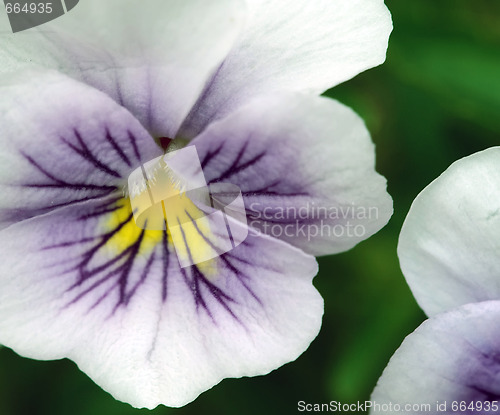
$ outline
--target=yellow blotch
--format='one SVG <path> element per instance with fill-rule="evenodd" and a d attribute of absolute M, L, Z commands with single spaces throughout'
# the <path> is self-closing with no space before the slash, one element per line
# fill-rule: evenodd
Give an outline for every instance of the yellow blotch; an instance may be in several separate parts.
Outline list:
<path fill-rule="evenodd" d="M 152 209 L 152 215 L 158 216 L 158 212 L 162 212 L 162 217 L 150 218 L 156 221 L 161 220 L 165 221 L 167 210 L 170 223 L 167 221 L 166 229 L 169 246 L 175 245 L 175 250 L 178 256 L 184 260 L 193 263 L 208 277 L 213 277 L 216 273 L 216 259 L 204 260 L 211 256 L 217 256 L 213 249 L 200 233 L 201 232 L 208 239 L 214 242 L 210 229 L 210 225 L 203 212 L 195 206 L 193 202 L 184 194 L 179 194 L 178 196 L 169 198 L 167 201 L 161 202 L 162 209 Z M 132 215 L 132 208 L 128 198 L 124 198 L 117 202 L 117 209 L 105 218 L 104 228 L 107 233 L 120 228 L 107 243 L 107 247 L 117 254 L 121 253 L 138 241 L 142 232 L 145 232 L 138 253 L 142 255 L 150 253 L 163 239 L 165 230 L 143 230 L 136 223 Z M 195 226 L 191 218 L 198 220 Z"/>
<path fill-rule="evenodd" d="M 132 209 L 128 198 L 122 198 L 116 205 L 117 209 L 106 218 L 104 227 L 108 233 L 119 228 L 122 223 L 126 222 L 113 236 L 106 245 L 116 253 L 120 253 L 138 241 L 143 230 L 137 226 L 132 216 Z M 146 254 L 152 251 L 156 245 L 162 241 L 164 231 L 158 230 L 144 230 L 144 234 L 138 254 Z"/>

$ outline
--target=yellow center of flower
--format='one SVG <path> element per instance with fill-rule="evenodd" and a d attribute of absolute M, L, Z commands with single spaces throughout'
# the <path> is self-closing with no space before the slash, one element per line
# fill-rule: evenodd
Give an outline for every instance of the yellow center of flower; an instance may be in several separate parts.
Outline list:
<path fill-rule="evenodd" d="M 120 200 L 116 206 L 116 210 L 109 215 L 103 225 L 106 231 L 113 234 L 107 243 L 113 254 L 118 255 L 132 246 L 139 255 L 148 255 L 160 244 L 167 240 L 171 252 L 173 246 L 180 266 L 184 268 L 195 265 L 210 275 L 215 268 L 213 259 L 219 256 L 221 252 L 216 239 L 217 235 L 226 230 L 226 223 L 208 215 L 199 208 L 203 205 L 209 207 L 212 202 L 195 147 L 171 152 L 167 155 L 158 157 L 142 165 L 131 173 L 128 179 L 128 197 Z"/>
<path fill-rule="evenodd" d="M 153 209 L 150 215 L 157 215 L 159 210 L 164 214 L 168 210 L 168 221 L 164 215 L 161 219 L 165 224 L 167 229 L 160 230 L 143 229 L 137 225 L 133 217 L 131 204 L 129 198 L 124 198 L 116 203 L 117 209 L 106 218 L 104 224 L 105 232 L 114 232 L 107 245 L 113 254 L 117 255 L 140 241 L 138 255 L 149 255 L 158 244 L 162 243 L 166 231 L 169 246 L 175 246 L 175 250 L 180 263 L 196 264 L 206 275 L 213 275 L 215 271 L 215 261 L 210 259 L 218 256 L 209 242 L 213 237 L 208 220 L 201 210 L 184 194 L 179 193 L 177 197 L 172 197 L 161 203 L 161 209 Z M 157 221 L 160 219 L 155 216 L 153 219 Z"/>
<path fill-rule="evenodd" d="M 105 232 L 109 232 L 117 230 L 108 242 L 108 246 L 112 249 L 113 253 L 117 254 L 127 249 L 139 240 L 143 230 L 137 226 L 132 216 L 132 210 L 129 198 L 122 198 L 116 205 L 117 209 L 108 216 L 105 220 L 104 226 Z M 158 230 L 144 230 L 144 233 L 138 254 L 145 254 L 150 253 L 155 246 L 162 241 L 164 231 Z"/>

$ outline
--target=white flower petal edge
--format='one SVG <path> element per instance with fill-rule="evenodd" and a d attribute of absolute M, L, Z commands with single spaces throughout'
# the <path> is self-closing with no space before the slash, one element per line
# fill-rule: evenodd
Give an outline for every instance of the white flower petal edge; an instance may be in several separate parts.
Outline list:
<path fill-rule="evenodd" d="M 398 253 L 402 270 L 418 303 L 429 316 L 463 304 L 480 301 L 500 299 L 500 147 L 495 147 L 474 154 L 455 162 L 439 177 L 420 193 L 414 201 L 402 228 L 399 240 Z"/>
<path fill-rule="evenodd" d="M 69 358 L 112 395 L 135 406 L 152 408 L 159 404 L 182 406 L 223 378 L 264 374 L 299 356 L 319 332 L 324 302 L 310 282 L 318 269 L 314 258 L 284 242 L 253 232 L 244 243 L 207 266 L 180 271 L 172 246 L 165 234 L 144 236 L 144 252 L 140 252 L 143 236 L 120 241 L 120 224 L 107 214 L 121 196 L 120 185 L 139 164 L 162 151 L 130 113 L 101 92 L 51 70 L 29 77 L 29 72 L 3 77 L 1 104 L 5 137 L 3 159 L 4 193 L 9 196 L 2 205 L 6 229 L 0 232 L 2 247 L 0 259 L 0 342 L 26 356 L 41 359 Z M 384 216 L 366 226 L 375 232 L 389 217 L 392 203 L 385 191 L 385 181 L 373 170 L 373 146 L 359 118 L 344 106 L 328 99 L 300 94 L 279 94 L 256 100 L 246 108 L 248 120 L 239 112 L 217 123 L 194 141 L 203 160 L 213 157 L 206 167 L 207 179 L 221 179 L 227 169 L 236 174 L 224 177 L 255 195 L 270 180 L 268 193 L 277 207 L 291 205 L 274 193 L 308 193 L 304 198 L 337 203 L 380 203 Z M 334 163 L 335 155 L 320 151 L 318 141 L 324 143 L 331 129 L 345 133 L 351 140 L 330 145 L 346 156 Z M 347 249 L 358 240 L 325 238 L 310 250 Z M 336 178 L 326 181 L 327 171 L 310 167 L 321 161 L 324 168 L 334 168 Z M 306 247 L 307 242 L 291 238 L 289 242 Z M 292 145 L 284 139 L 293 133 Z M 116 237 L 114 242 L 106 236 L 111 232 Z M 21 81 L 26 74 L 31 82 Z M 304 123 L 295 124 L 301 115 Z M 337 179 L 349 185 L 337 185 Z"/>
<path fill-rule="evenodd" d="M 392 23 L 389 11 L 382 0 L 248 0 L 249 19 L 245 30 L 224 62 L 217 72 L 182 128 L 181 133 L 189 137 L 196 135 L 211 121 L 222 117 L 251 98 L 261 94 L 283 90 L 290 90 L 318 94 L 384 61 Z"/>
<path fill-rule="evenodd" d="M 393 356 L 383 373 L 370 399 L 380 405 L 372 414 L 389 414 L 397 412 L 409 414 L 498 413 L 500 402 L 500 379 L 498 375 L 500 368 L 500 301 L 492 301 L 466 305 L 447 313 L 440 314 L 427 320 L 413 333 L 408 336 Z M 473 401 L 475 410 L 468 412 L 462 408 L 452 409 L 453 402 L 466 402 L 468 406 Z M 446 410 L 437 410 L 437 402 L 441 404 L 446 403 Z M 497 400 L 496 410 L 490 404 Z M 393 408 L 400 404 L 400 411 Z M 490 410 L 485 409 L 489 403 Z M 392 405 L 393 410 L 387 409 Z"/>
<path fill-rule="evenodd" d="M 97 88 L 128 109 L 153 135 L 174 137 L 182 121 L 198 98 L 210 76 L 226 56 L 243 27 L 246 13 L 245 2 L 237 0 L 219 0 L 215 1 L 195 0 L 87 0 L 81 2 L 67 14 L 40 27 L 12 34 L 6 14 L 0 15 L 0 75 L 33 67 L 54 69 Z"/>
<path fill-rule="evenodd" d="M 127 237 L 131 215 L 112 214 L 123 202 L 119 186 L 141 161 L 161 152 L 147 133 L 130 113 L 102 93 L 54 71 L 48 71 L 26 82 L 15 83 L 16 76 L 3 77 L 7 85 L 0 87 L 8 103 L 2 112 L 5 137 L 3 194 L 8 196 L 1 206 L 6 228 L 0 231 L 0 343 L 25 356 L 44 360 L 68 357 L 102 387 L 118 399 L 139 407 L 153 408 L 159 404 L 181 407 L 224 378 L 264 374 L 298 357 L 316 336 L 321 324 L 323 300 L 310 281 L 318 271 L 315 259 L 292 246 L 254 231 L 240 246 L 207 264 L 180 270 L 173 246 L 164 232 Z"/>
<path fill-rule="evenodd" d="M 153 408 L 160 404 L 171 406 L 185 405 L 224 378 L 262 375 L 298 357 L 316 336 L 320 328 L 324 302 L 311 282 L 318 269 L 314 258 L 283 242 L 253 232 L 245 242 L 215 264 L 214 269 L 201 271 L 196 267 L 180 270 L 172 250 L 161 245 L 150 256 L 138 255 L 124 280 L 102 276 L 89 269 L 82 277 L 78 272 L 84 250 L 93 247 L 87 243 L 69 243 L 68 240 L 83 241 L 95 235 L 98 218 L 78 219 L 94 201 L 14 224 L 0 233 L 4 243 L 0 260 L 1 291 L 0 296 L 0 343 L 12 348 L 22 356 L 43 360 L 70 358 L 99 385 L 118 399 L 139 407 Z M 116 254 L 104 247 L 100 259 L 107 252 L 109 262 Z M 233 222 L 232 227 L 243 226 Z"/>
<path fill-rule="evenodd" d="M 249 223 L 268 235 L 282 239 L 314 255 L 322 255 L 346 251 L 378 231 L 387 223 L 392 214 L 392 200 L 386 189 L 386 180 L 375 171 L 375 153 L 373 143 L 363 121 L 349 108 L 334 100 L 305 94 L 291 92 L 270 94 L 256 98 L 220 121 L 213 123 L 191 143 L 197 146 L 200 156 L 210 155 L 204 168 L 208 181 L 230 181 L 240 186 L 243 192 Z M 238 164 L 244 167 L 227 173 L 227 160 L 235 159 L 238 154 L 244 154 Z"/>

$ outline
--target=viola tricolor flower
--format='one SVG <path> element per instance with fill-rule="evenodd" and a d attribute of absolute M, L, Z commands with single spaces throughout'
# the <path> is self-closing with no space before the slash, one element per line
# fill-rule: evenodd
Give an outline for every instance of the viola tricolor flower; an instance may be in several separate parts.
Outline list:
<path fill-rule="evenodd" d="M 138 407 L 182 406 L 224 378 L 264 374 L 298 357 L 319 332 L 324 303 L 311 282 L 318 269 L 314 256 L 344 251 L 379 230 L 393 213 L 384 178 L 374 171 L 374 147 L 361 119 L 340 103 L 314 95 L 383 61 L 392 22 L 382 0 L 320 0 L 307 2 L 284 0 L 97 1 L 87 0 L 66 15 L 38 29 L 9 35 L 6 18 L 0 35 L 0 211 L 0 343 L 36 360 L 69 358 L 114 397 Z M 249 224 L 226 214 L 230 231 L 248 233 L 244 241 L 224 254 L 200 262 L 194 258 L 220 228 L 193 220 L 209 213 L 182 191 L 194 170 L 187 160 L 170 179 L 176 199 L 167 206 L 174 211 L 160 229 L 137 225 L 130 199 L 141 186 L 129 186 L 131 174 L 144 171 L 151 160 L 163 159 L 164 150 L 195 148 L 207 187 L 225 183 L 240 190 Z M 175 246 L 173 226 L 180 226 L 181 243 Z M 180 265 L 188 255 L 193 265 Z M 375 208 L 377 215 L 363 214 Z"/>
<path fill-rule="evenodd" d="M 400 404 L 402 409 L 408 403 L 417 405 L 404 413 L 500 413 L 500 244 L 498 236 L 500 232 L 500 147 L 494 147 L 457 161 L 415 199 L 401 231 L 398 250 L 402 270 L 419 304 L 431 318 L 406 339 L 392 358 L 371 398 L 381 404 Z"/>

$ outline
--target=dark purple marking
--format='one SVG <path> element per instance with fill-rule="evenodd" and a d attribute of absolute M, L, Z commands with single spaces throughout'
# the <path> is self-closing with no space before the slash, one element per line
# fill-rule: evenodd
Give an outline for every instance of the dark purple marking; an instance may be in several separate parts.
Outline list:
<path fill-rule="evenodd" d="M 274 177 L 272 172 L 270 177 L 266 180 L 266 176 L 260 177 L 259 180 L 260 184 L 252 188 L 252 179 L 247 179 L 240 183 L 233 182 L 241 188 L 241 193 L 245 201 L 245 205 L 249 205 L 246 198 L 257 197 L 270 197 L 274 198 L 285 197 L 291 198 L 310 197 L 310 193 L 304 190 L 304 186 L 291 180 Z M 222 182 L 226 179 L 235 180 L 231 178 L 262 161 L 267 154 L 265 150 L 254 154 L 251 158 L 244 161 L 248 157 L 246 153 L 251 153 L 251 141 L 249 137 L 233 155 L 231 163 L 221 172 L 217 172 L 217 167 L 208 169 L 205 173 L 209 184 Z M 203 169 L 212 164 L 214 159 L 224 150 L 225 141 L 221 141 L 212 151 L 207 149 L 201 163 Z M 224 191 L 218 194 L 224 196 Z M 288 204 L 292 201 L 283 201 Z M 223 164 L 227 164 L 226 159 Z M 264 184 L 261 183 L 264 178 Z"/>
<path fill-rule="evenodd" d="M 106 129 L 105 139 L 108 141 L 115 151 L 124 162 L 130 167 L 133 165 L 128 157 L 114 139 L 107 128 Z"/>
<path fill-rule="evenodd" d="M 97 279 L 92 285 L 75 296 L 66 306 L 73 304 L 110 279 L 116 277 L 115 283 L 92 305 L 91 309 L 101 303 L 114 289 L 118 289 L 119 296 L 114 308 L 113 313 L 121 306 L 126 306 L 138 288 L 146 281 L 155 253 L 151 254 L 139 280 L 130 291 L 127 291 L 131 271 L 141 246 L 144 236 L 145 230 L 142 230 L 140 234 L 135 241 L 118 255 L 108 260 L 99 266 L 89 269 L 88 265 L 103 246 L 127 224 L 133 219 L 131 214 L 127 219 L 116 226 L 112 231 L 95 238 L 100 240 L 97 244 L 82 255 L 82 260 L 71 270 L 77 270 L 79 275 L 78 280 L 68 288 L 68 292 L 80 287 L 87 281 Z M 116 264 L 123 259 L 124 261 L 115 268 L 111 268 Z"/>
<path fill-rule="evenodd" d="M 310 194 L 306 192 L 288 191 L 287 192 L 283 191 L 270 190 L 274 187 L 279 186 L 282 182 L 282 180 L 276 180 L 270 184 L 257 189 L 253 189 L 248 191 L 242 191 L 242 195 L 247 197 L 252 196 L 274 196 L 291 197 L 310 196 Z"/>
<path fill-rule="evenodd" d="M 266 153 L 264 151 L 253 157 L 253 158 L 242 164 L 240 163 L 247 149 L 250 142 L 248 139 L 242 147 L 241 147 L 232 164 L 223 172 L 217 177 L 212 179 L 208 183 L 210 184 L 215 182 L 219 182 L 232 176 L 250 167 L 259 161 Z"/>
<path fill-rule="evenodd" d="M 71 306 L 110 280 L 115 280 L 96 300 L 89 308 L 89 312 L 99 305 L 114 292 L 119 293 L 111 315 L 121 306 L 126 307 L 136 292 L 146 281 L 150 273 L 153 262 L 158 257 L 155 251 L 151 253 L 143 269 L 139 278 L 131 288 L 130 285 L 130 274 L 144 238 L 144 229 L 131 245 L 114 257 L 90 269 L 89 265 L 103 247 L 128 223 L 132 220 L 132 214 L 116 226 L 113 230 L 93 238 L 88 238 L 77 241 L 67 242 L 53 246 L 45 247 L 45 249 L 68 246 L 83 243 L 94 242 L 93 246 L 87 249 L 80 257 L 76 265 L 66 272 L 78 271 L 78 279 L 67 289 L 67 293 L 82 288 L 84 283 L 90 282 L 92 284 L 76 294 L 65 306 Z M 221 307 L 225 310 L 237 321 L 241 323 L 231 306 L 237 302 L 219 287 L 210 281 L 195 264 L 188 268 L 189 274 L 181 268 L 181 274 L 192 293 L 197 311 L 202 308 L 212 320 L 216 322 L 206 296 L 211 295 Z M 162 299 L 165 303 L 167 297 L 167 289 L 168 271 L 170 263 L 170 255 L 167 232 L 164 231 L 161 246 L 161 258 L 163 266 L 162 291 Z M 246 278 L 228 259 L 222 258 L 224 262 L 237 277 L 241 283 L 257 301 L 262 304 L 247 284 L 242 280 Z M 190 252 L 184 232 L 181 227 L 186 248 Z M 201 235 L 205 238 L 201 231 L 197 228 Z"/>
<path fill-rule="evenodd" d="M 184 269 L 180 267 L 185 282 L 191 290 L 194 297 L 196 308 L 198 311 L 201 306 L 214 323 L 216 323 L 212 313 L 206 302 L 200 287 L 200 283 L 207 288 L 221 306 L 228 311 L 233 318 L 238 321 L 239 320 L 229 305 L 228 302 L 235 302 L 231 297 L 226 294 L 219 288 L 209 281 L 196 265 L 191 265 L 189 268 L 191 276 L 191 279 L 189 279 Z M 178 217 L 177 221 L 180 228 L 184 243 L 186 249 L 191 263 L 193 263 L 191 252 L 183 229 Z M 205 238 L 200 232 L 198 228 L 198 232 Z M 196 226 L 195 222 L 192 223 Z"/>
<path fill-rule="evenodd" d="M 269 196 L 290 197 L 299 197 L 310 196 L 310 194 L 306 192 L 288 192 L 270 191 L 266 192 L 262 191 L 244 191 L 246 192 L 242 192 L 242 196 L 248 197 L 255 196 Z"/>
<path fill-rule="evenodd" d="M 201 282 L 222 307 L 237 321 L 241 323 L 241 322 L 233 311 L 229 305 L 229 303 L 236 303 L 235 300 L 214 284 L 209 281 L 196 265 L 191 266 L 192 275 L 196 282 L 198 296 L 196 297 L 200 299 L 203 295 L 199 289 L 199 282 Z M 207 312 L 215 323 L 215 322 L 204 300 L 202 303 Z"/>
<path fill-rule="evenodd" d="M 181 231 L 182 236 L 184 244 L 186 248 L 187 253 L 189 257 L 191 265 L 193 263 L 194 263 L 190 249 L 189 245 L 187 241 L 185 233 L 181 223 L 178 217 L 177 218 L 177 222 Z"/>
<path fill-rule="evenodd" d="M 109 190 L 108 194 L 117 189 L 117 187 L 113 186 L 103 185 L 103 186 L 91 184 L 81 183 L 83 184 L 64 183 L 42 184 L 32 183 L 22 184 L 23 187 L 36 188 L 64 188 L 76 190 L 99 190 L 104 191 Z"/>
<path fill-rule="evenodd" d="M 88 312 L 91 312 L 93 310 L 102 303 L 103 299 L 104 300 L 111 294 L 112 290 L 107 290 L 94 302 L 88 310 Z M 116 284 L 114 284 L 112 288 L 116 288 Z"/>
<path fill-rule="evenodd" d="M 77 268 L 83 271 L 86 267 L 92 260 L 98 251 L 108 243 L 124 226 L 132 220 L 133 215 L 131 213 L 128 218 L 119 224 L 111 231 L 105 234 L 100 237 L 101 241 L 83 255 L 83 259 Z M 94 274 L 98 273 L 107 268 L 127 254 L 134 246 L 134 244 L 133 244 L 114 258 L 95 268 L 89 271 L 83 272 L 81 274 L 82 279 L 80 281 L 81 284 L 85 279 L 86 273 L 90 274 Z"/>
<path fill-rule="evenodd" d="M 118 189 L 116 186 L 106 185 L 99 185 L 84 183 L 70 183 L 60 179 L 56 177 L 38 163 L 30 156 L 22 152 L 20 153 L 25 157 L 27 161 L 46 177 L 53 181 L 55 183 L 41 184 L 36 183 L 32 184 L 23 184 L 23 187 L 40 188 L 63 188 L 81 190 L 85 189 L 92 190 L 98 190 L 107 192 L 104 196 Z"/>
<path fill-rule="evenodd" d="M 97 159 L 96 157 L 90 150 L 81 136 L 77 129 L 74 129 L 74 133 L 77 140 L 80 146 L 80 148 L 73 144 L 63 137 L 61 137 L 62 142 L 63 142 L 76 153 L 80 156 L 87 162 L 91 164 L 103 172 L 113 177 L 117 178 L 121 178 L 121 176 L 116 170 L 112 169 L 108 166 Z"/>
<path fill-rule="evenodd" d="M 76 272 L 77 276 L 67 290 L 71 297 L 65 306 L 70 307 L 100 287 L 99 296 L 92 303 L 89 312 L 111 296 L 115 296 L 112 314 L 120 307 L 126 307 L 151 274 L 154 261 L 162 261 L 161 299 L 165 302 L 168 296 L 168 273 L 172 263 L 167 231 L 163 233 L 162 240 L 149 256 L 145 264 L 139 269 L 133 268 L 144 241 L 145 232 L 143 229 L 135 240 L 125 249 L 119 252 L 111 258 L 101 257 L 107 243 L 134 219 L 131 213 L 126 219 L 118 224 L 111 230 L 95 236 L 74 241 L 65 241 L 54 245 L 46 246 L 42 249 L 64 248 L 81 245 L 83 253 L 69 260 L 74 261 L 64 273 Z M 215 323 L 213 307 L 221 307 L 237 321 L 241 323 L 234 310 L 237 301 L 226 291 L 208 278 L 197 265 L 193 265 L 186 269 L 180 268 L 181 275 L 192 293 L 197 310 L 204 310 Z M 100 193 L 86 198 L 61 204 L 65 206 L 107 196 L 118 190 L 118 186 L 100 185 L 89 183 L 72 183 L 57 177 L 28 154 L 21 153 L 50 182 L 23 185 L 27 187 L 81 189 L 93 190 Z M 242 264 L 253 265 L 231 253 L 225 253 L 217 259 L 228 274 L 228 278 L 234 276 L 236 285 L 240 284 L 258 304 L 264 305 L 249 285 L 250 277 L 239 268 Z M 121 177 L 119 173 L 103 163 L 91 152 L 79 132 L 75 128 L 76 145 L 63 138 L 60 138 L 69 148 L 98 169 L 115 178 Z M 108 129 L 105 130 L 105 140 L 127 166 L 131 167 L 134 156 L 140 163 L 141 157 L 136 137 L 128 130 L 128 138 L 133 149 L 133 156 L 128 156 L 113 137 Z M 232 176 L 250 167 L 264 157 L 265 151 L 242 163 L 249 141 L 240 150 L 233 163 L 215 181 L 219 181 Z M 87 220 L 111 213 L 124 206 L 118 202 L 122 197 L 110 197 L 87 213 L 81 213 L 77 220 Z M 212 151 L 207 153 L 202 162 L 203 167 L 213 162 L 224 147 L 224 142 Z M 186 212 L 198 232 L 213 248 L 214 246 L 197 226 L 192 217 Z M 189 256 L 192 261 L 192 254 L 181 225 L 182 236 Z M 275 182 L 265 187 L 270 190 L 280 182 Z M 208 301 L 211 295 L 215 301 Z M 240 262 L 235 265 L 233 258 Z"/>
<path fill-rule="evenodd" d="M 119 209 L 125 206 L 122 204 L 117 204 L 123 199 L 120 195 L 119 197 L 114 197 L 104 201 L 103 203 L 97 206 L 91 211 L 84 214 L 78 217 L 78 220 L 86 220 L 101 216 L 110 213 L 114 212 Z"/>
<path fill-rule="evenodd" d="M 264 306 L 264 305 L 260 299 L 255 293 L 248 285 L 245 280 L 249 280 L 251 278 L 244 273 L 228 260 L 232 257 L 230 253 L 226 253 L 220 257 L 220 258 L 224 263 L 232 272 L 237 278 L 240 283 L 254 299 L 259 305 Z M 232 258 L 241 259 L 238 257 L 234 257 Z M 249 264 L 248 262 L 245 263 Z"/>
<path fill-rule="evenodd" d="M 223 148 L 225 144 L 225 141 L 222 141 L 216 149 L 212 151 L 208 151 L 201 162 L 201 166 L 203 170 L 220 152 Z"/>
<path fill-rule="evenodd" d="M 8 219 L 16 222 L 31 217 L 37 216 L 48 212 L 55 209 L 69 206 L 74 205 L 91 200 L 101 199 L 109 195 L 109 192 L 98 194 L 99 195 L 84 197 L 86 198 L 77 199 L 66 202 L 57 203 L 45 206 L 33 208 L 34 209 L 23 208 L 7 209 L 3 209 L 4 217 Z"/>
<path fill-rule="evenodd" d="M 131 131 L 128 131 L 128 136 L 131 144 L 133 148 L 135 157 L 136 157 L 137 161 L 141 161 L 141 157 L 137 143 L 136 137 L 134 135 Z"/>
<path fill-rule="evenodd" d="M 308 217 L 295 218 L 295 217 L 272 218 L 270 213 L 267 217 L 258 216 L 256 211 L 246 209 L 248 219 L 254 221 L 270 223 L 281 225 L 289 225 L 310 224 L 317 223 L 318 218 Z"/>
<path fill-rule="evenodd" d="M 76 279 L 69 284 L 67 291 L 73 294 L 66 307 L 70 306 L 99 288 L 104 289 L 103 284 L 110 283 L 89 310 L 93 309 L 113 293 L 118 293 L 113 312 L 120 306 L 126 306 L 151 274 L 154 261 L 160 259 L 163 265 L 163 273 L 161 293 L 164 302 L 167 298 L 167 282 L 170 263 L 170 252 L 167 232 L 163 233 L 162 241 L 157 248 L 162 249 L 159 256 L 155 248 L 142 268 L 132 273 L 146 232 L 142 230 L 135 240 L 126 248 L 110 258 L 101 256 L 110 240 L 133 220 L 132 212 L 127 218 L 115 226 L 112 230 L 90 237 L 64 241 L 43 247 L 42 250 L 52 250 L 82 245 L 82 253 L 75 257 L 62 259 L 59 264 L 72 261 L 61 275 L 76 272 Z M 22 187 L 41 188 L 57 188 L 75 190 L 93 190 L 96 194 L 70 201 L 54 204 L 41 208 L 44 212 L 51 209 L 68 206 L 106 197 L 119 190 L 118 186 L 79 182 L 70 182 L 54 174 L 34 157 L 21 151 L 22 155 L 48 183 L 26 183 Z M 93 166 L 110 176 L 120 178 L 120 174 L 100 161 L 91 151 L 79 132 L 75 129 L 75 144 L 62 137 L 61 142 Z M 111 213 L 123 207 L 121 202 L 122 196 L 114 195 L 88 209 L 83 206 L 75 220 L 89 220 Z M 127 166 L 132 167 L 133 155 L 140 162 L 141 156 L 137 140 L 132 132 L 128 131 L 128 138 L 133 151 L 132 157 L 128 156 L 107 128 L 102 139 L 109 144 L 109 151 L 114 151 Z"/>
<path fill-rule="evenodd" d="M 129 295 L 127 292 L 127 288 L 129 276 L 143 240 L 144 236 L 145 230 L 142 230 L 140 235 L 136 241 L 130 248 L 133 248 L 129 251 L 129 255 L 124 264 L 120 266 L 120 276 L 118 280 L 120 297 L 119 295 L 119 301 L 118 301 L 113 312 L 122 304 L 127 306 L 133 293 Z M 142 276 L 138 283 L 140 285 L 145 281 L 151 265 L 151 262 L 154 258 L 154 251 L 148 261 L 149 266 L 146 266 L 147 271 L 144 276 L 144 270 Z"/>
<path fill-rule="evenodd" d="M 168 248 L 168 236 L 166 231 L 164 230 L 162 240 L 162 263 L 163 267 L 162 286 L 162 300 L 165 302 L 167 298 L 167 294 L 168 290 L 167 285 L 168 275 L 168 271 L 170 259 L 170 252 Z"/>
<path fill-rule="evenodd" d="M 275 191 L 271 190 L 273 187 L 278 186 L 281 182 L 281 180 L 278 180 L 268 185 L 259 188 L 245 191 L 241 191 L 242 196 L 246 198 L 254 196 L 267 196 L 290 197 L 308 197 L 312 196 L 307 192 L 291 191 Z M 233 196 L 236 194 L 233 192 L 224 192 L 218 191 L 216 196 Z M 247 210 L 248 213 L 252 211 Z"/>
<path fill-rule="evenodd" d="M 282 180 L 280 179 L 278 179 L 270 184 L 256 189 L 252 189 L 252 191 L 250 191 L 244 192 L 248 195 L 255 194 L 259 194 L 263 192 L 272 192 L 271 190 L 272 188 L 281 184 Z"/>
<path fill-rule="evenodd" d="M 90 306 L 87 312 L 90 312 L 113 294 L 117 296 L 111 312 L 108 318 L 112 316 L 120 307 L 126 307 L 139 289 L 147 280 L 151 273 L 152 266 L 155 260 L 160 259 L 163 265 L 163 271 L 161 293 L 163 303 L 167 300 L 167 290 L 168 272 L 170 265 L 170 253 L 167 233 L 165 230 L 161 243 L 156 247 L 161 250 L 160 255 L 154 250 L 149 256 L 136 281 L 131 284 L 131 273 L 144 239 L 144 229 L 132 244 L 112 258 L 107 259 L 90 267 L 90 263 L 96 258 L 102 248 L 127 224 L 132 220 L 132 213 L 127 218 L 115 226 L 112 230 L 92 238 L 84 238 L 77 241 L 69 241 L 43 248 L 50 249 L 92 243 L 84 252 L 76 258 L 76 264 L 69 268 L 66 273 L 77 271 L 77 280 L 66 290 L 75 294 L 64 306 L 66 307 L 73 305 L 106 283 L 109 284 Z M 216 325 L 217 323 L 212 310 L 216 303 L 237 321 L 242 324 L 234 310 L 235 299 L 209 279 L 195 264 L 188 268 L 180 270 L 182 277 L 192 293 L 194 300 L 194 304 L 197 310 L 204 310 Z M 224 254 L 219 259 L 247 292 L 262 306 L 263 304 L 247 283 L 251 279 L 230 261 L 232 254 Z M 189 246 L 181 226 L 185 245 L 189 252 Z M 113 201 L 109 199 L 99 207 L 105 207 Z M 215 299 L 215 304 L 208 301 L 209 295 Z M 197 230 L 204 239 L 208 240 L 197 226 Z"/>
<path fill-rule="evenodd" d="M 41 248 L 42 250 L 46 250 L 62 248 L 93 242 L 94 242 L 96 238 L 94 237 L 89 237 L 87 238 L 83 238 L 79 240 L 73 241 L 68 241 L 52 245 L 48 245 Z"/>
<path fill-rule="evenodd" d="M 237 167 L 241 160 L 247 149 L 249 144 L 249 140 L 248 139 L 240 149 L 236 157 L 233 161 L 233 162 L 229 167 L 222 175 L 221 177 L 225 179 L 224 175 L 233 170 Z"/>
<path fill-rule="evenodd" d="M 215 252 L 219 252 L 220 248 L 216 246 L 215 245 L 199 228 L 196 222 L 192 216 L 190 214 L 186 208 L 184 211 L 187 216 L 191 221 L 197 232 L 207 243 Z M 184 233 L 181 226 L 181 231 L 184 238 L 184 240 L 185 244 L 187 243 L 185 237 L 184 237 Z M 185 248 L 189 249 L 187 246 L 187 244 Z M 179 218 L 178 221 L 179 223 Z"/>
<path fill-rule="evenodd" d="M 65 185 L 67 184 L 64 180 L 59 179 L 50 173 L 46 170 L 31 157 L 22 151 L 21 152 L 22 156 L 33 166 L 41 173 L 46 177 L 52 180 L 56 183 Z"/>
<path fill-rule="evenodd" d="M 232 255 L 231 251 L 218 256 L 220 259 L 231 271 L 242 285 L 257 302 L 261 305 L 263 305 L 261 301 L 250 287 L 246 284 L 245 279 L 251 279 L 235 266 L 229 260 L 226 256 L 231 257 Z M 215 246 L 203 232 L 199 228 L 196 223 L 187 210 L 185 212 L 192 222 L 195 228 L 198 233 L 209 245 L 214 251 L 218 252 L 219 248 Z"/>
<path fill-rule="evenodd" d="M 265 155 L 265 151 L 255 156 L 251 159 L 244 163 L 236 167 L 227 169 L 223 174 L 214 180 L 210 180 L 209 184 L 227 179 L 234 175 L 243 171 L 252 166 L 262 159 Z"/>
<path fill-rule="evenodd" d="M 117 203 L 117 205 L 109 207 L 105 209 L 97 210 L 91 212 L 83 215 L 78 218 L 78 220 L 86 220 L 112 213 L 119 209 L 123 207 L 123 205 L 118 205 Z"/>
<path fill-rule="evenodd" d="M 207 313 L 213 321 L 213 316 L 200 292 L 199 287 L 199 281 L 193 278 L 189 279 L 185 268 L 180 268 L 181 274 L 184 281 L 192 293 L 195 303 L 196 310 L 199 311 L 200 304 Z"/>
<path fill-rule="evenodd" d="M 88 294 L 113 277 L 119 273 L 119 268 L 111 271 L 94 283 L 89 287 L 80 293 L 75 297 L 66 305 L 70 305 L 75 303 L 79 300 L 83 298 Z M 91 306 L 91 309 L 97 305 L 105 298 L 110 294 L 107 292 L 97 300 L 98 301 Z"/>

